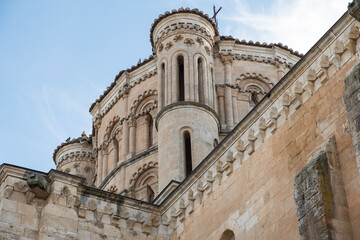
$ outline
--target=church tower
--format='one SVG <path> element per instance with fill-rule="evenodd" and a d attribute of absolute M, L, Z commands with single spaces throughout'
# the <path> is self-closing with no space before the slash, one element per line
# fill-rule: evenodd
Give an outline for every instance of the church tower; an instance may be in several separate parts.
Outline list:
<path fill-rule="evenodd" d="M 159 94 L 158 103 L 159 110 L 156 120 L 156 127 L 158 131 L 158 137 L 159 187 L 160 192 L 171 180 L 183 181 L 189 174 L 207 155 L 218 141 L 219 129 L 219 119 L 215 111 L 216 102 L 215 87 L 213 71 L 214 62 L 213 55 L 213 49 L 215 38 L 218 34 L 216 26 L 208 16 L 197 10 L 181 9 L 166 13 L 155 20 L 151 30 L 151 41 L 157 57 L 157 65 L 159 80 L 158 90 Z"/>

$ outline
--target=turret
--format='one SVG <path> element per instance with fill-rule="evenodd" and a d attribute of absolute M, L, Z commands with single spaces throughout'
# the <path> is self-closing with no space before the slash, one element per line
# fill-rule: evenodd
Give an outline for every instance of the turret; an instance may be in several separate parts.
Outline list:
<path fill-rule="evenodd" d="M 213 53 L 214 39 L 218 34 L 216 26 L 208 16 L 197 10 L 180 9 L 176 11 L 168 12 L 156 19 L 151 30 L 151 38 L 153 49 L 157 56 L 157 64 L 159 80 L 159 112 L 156 119 L 156 126 L 158 131 L 159 161 L 159 190 L 163 189 L 171 180 L 182 181 L 204 158 L 213 148 L 214 142 L 218 142 L 219 120 L 215 110 L 215 86 L 213 74 Z"/>
<path fill-rule="evenodd" d="M 88 136 L 83 132 L 81 137 L 74 139 L 70 140 L 70 139 L 63 143 L 55 149 L 53 156 L 54 161 L 56 165 L 57 170 L 81 177 L 86 179 L 85 184 L 89 185 L 93 185 L 94 178 L 95 164 L 95 159 L 93 155 L 93 148 L 91 138 L 91 136 Z"/>

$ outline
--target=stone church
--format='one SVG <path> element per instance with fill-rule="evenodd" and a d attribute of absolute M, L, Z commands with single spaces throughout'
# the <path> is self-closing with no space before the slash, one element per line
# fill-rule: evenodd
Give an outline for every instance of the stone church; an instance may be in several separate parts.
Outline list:
<path fill-rule="evenodd" d="M 0 165 L 0 239 L 30 240 L 87 239 L 91 240 L 140 239 L 222 240 L 265 239 L 360 239 L 360 0 L 356 0 L 349 4 L 348 10 L 321 38 L 306 54 L 302 55 L 282 44 L 271 44 L 240 40 L 229 36 L 220 36 L 215 20 L 197 9 L 180 8 L 160 15 L 151 26 L 150 35 L 153 55 L 134 66 L 119 73 L 112 83 L 90 107 L 93 123 L 92 133 L 62 143 L 54 151 L 53 158 L 57 169 L 46 173 L 7 164 Z"/>

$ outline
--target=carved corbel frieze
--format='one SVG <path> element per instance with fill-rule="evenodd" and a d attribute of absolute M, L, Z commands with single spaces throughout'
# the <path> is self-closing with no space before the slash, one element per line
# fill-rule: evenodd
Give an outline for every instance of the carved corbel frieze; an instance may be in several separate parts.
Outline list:
<path fill-rule="evenodd" d="M 236 159 L 234 158 L 233 153 L 232 151 L 229 151 L 227 156 L 226 161 L 224 168 L 224 171 L 226 171 L 226 175 L 229 176 L 233 171 L 233 163 Z"/>
<path fill-rule="evenodd" d="M 281 115 L 283 115 L 285 120 L 287 120 L 288 119 L 289 107 L 291 104 L 289 95 L 286 93 L 285 93 L 282 98 L 281 103 L 282 105 L 280 111 Z"/>
<path fill-rule="evenodd" d="M 120 216 L 121 219 L 127 220 L 130 216 L 130 214 L 127 208 L 123 208 L 120 212 L 119 216 Z"/>
<path fill-rule="evenodd" d="M 96 211 L 97 209 L 97 205 L 96 201 L 92 199 L 92 201 L 91 199 L 88 203 L 88 206 L 87 206 L 90 211 Z"/>
<path fill-rule="evenodd" d="M 321 83 L 323 83 L 328 80 L 328 69 L 330 68 L 331 64 L 329 60 L 328 56 L 324 55 L 321 57 L 320 64 L 321 71 L 320 76 L 324 76 L 321 79 Z"/>
<path fill-rule="evenodd" d="M 256 139 L 255 135 L 254 134 L 254 130 L 250 129 L 248 133 L 247 141 L 248 140 L 246 147 L 245 145 L 245 147 L 247 151 L 248 155 L 250 155 L 254 152 L 255 148 L 254 143 Z"/>
<path fill-rule="evenodd" d="M 116 227 L 119 226 L 120 215 L 116 213 L 113 213 L 111 216 L 111 224 Z"/>
<path fill-rule="evenodd" d="M 337 40 L 334 45 L 334 55 L 332 55 L 330 59 L 329 58 L 330 63 L 335 65 L 337 70 L 340 70 L 341 66 L 341 55 L 345 52 L 345 48 L 343 42 L 339 40 Z"/>
<path fill-rule="evenodd" d="M 258 139 L 263 143 L 265 139 L 265 135 L 266 131 L 267 128 L 265 119 L 264 118 L 260 118 L 258 125 L 258 129 L 256 133 L 255 134 L 256 138 Z"/>
<path fill-rule="evenodd" d="M 277 127 L 277 119 L 279 118 L 279 114 L 276 108 L 274 107 L 273 107 L 270 112 L 268 121 L 267 122 L 266 126 L 270 129 L 270 133 L 272 133 L 272 134 L 276 131 Z"/>
<path fill-rule="evenodd" d="M 186 207 L 184 201 L 184 200 L 182 197 L 179 202 L 179 208 L 177 213 L 177 217 L 178 217 L 180 222 L 183 222 L 185 219 L 186 211 Z"/>
<path fill-rule="evenodd" d="M 316 80 L 317 79 L 315 70 L 311 69 L 308 72 L 305 85 L 304 84 L 304 89 L 311 95 L 313 95 L 314 91 L 314 83 Z"/>
<path fill-rule="evenodd" d="M 200 180 L 198 180 L 197 185 L 196 191 L 197 189 L 196 196 L 195 196 L 197 200 L 198 198 L 198 200 L 201 205 L 203 197 L 203 193 L 206 189 L 203 185 L 202 181 Z"/>
<path fill-rule="evenodd" d="M 190 189 L 188 194 L 188 198 L 189 214 L 191 214 L 194 210 L 194 202 L 196 199 L 194 196 L 193 190 L 191 189 Z"/>
<path fill-rule="evenodd" d="M 221 185 L 224 169 L 223 165 L 224 165 L 222 161 L 219 160 L 216 165 L 216 170 L 215 179 L 217 179 L 218 185 Z"/>
<path fill-rule="evenodd" d="M 208 170 L 206 180 L 207 184 L 206 182 L 206 189 L 208 190 L 207 194 L 210 195 L 212 193 L 213 189 L 213 184 L 215 180 L 213 177 L 213 175 L 212 171 Z"/>
<path fill-rule="evenodd" d="M 168 221 L 168 225 L 173 229 L 175 229 L 176 225 L 176 221 L 177 217 L 175 208 L 173 207 L 170 211 L 170 217 Z"/>
<path fill-rule="evenodd" d="M 151 233 L 151 229 L 152 227 L 151 222 L 147 221 L 145 221 L 142 225 L 142 232 L 146 235 L 150 235 Z"/>
<path fill-rule="evenodd" d="M 133 228 L 136 222 L 137 222 L 136 218 L 132 217 L 129 217 L 126 221 L 127 223 L 127 227 L 131 230 L 133 230 Z"/>
<path fill-rule="evenodd" d="M 80 205 L 78 209 L 78 217 L 80 218 L 84 218 L 86 217 L 86 213 L 87 209 L 86 206 Z"/>
<path fill-rule="evenodd" d="M 302 105 L 303 104 L 302 100 L 302 96 L 301 96 L 304 91 L 302 86 L 300 82 L 298 80 L 295 84 L 293 91 L 294 93 L 294 98 L 292 102 L 293 106 L 294 104 L 295 110 L 299 109 Z"/>
<path fill-rule="evenodd" d="M 3 195 L 4 193 L 4 198 L 8 199 L 11 195 L 14 189 L 14 187 L 9 185 L 5 187 L 4 191 Z"/>
<path fill-rule="evenodd" d="M 360 36 L 359 30 L 355 24 L 353 24 L 350 29 L 350 31 L 348 35 L 348 38 L 345 42 L 345 48 L 349 50 L 352 54 L 355 54 L 356 52 L 356 48 L 357 40 Z"/>
<path fill-rule="evenodd" d="M 239 160 L 240 164 L 241 165 L 243 161 L 244 155 L 244 153 L 246 149 L 243 141 L 240 139 L 237 143 L 236 148 L 235 146 L 236 151 L 234 155 L 235 159 L 238 160 Z"/>

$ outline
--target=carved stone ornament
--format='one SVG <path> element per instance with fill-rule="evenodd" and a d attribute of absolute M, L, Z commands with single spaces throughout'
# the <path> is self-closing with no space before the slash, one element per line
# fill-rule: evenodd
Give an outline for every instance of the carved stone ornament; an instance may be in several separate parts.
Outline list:
<path fill-rule="evenodd" d="M 165 48 L 166 52 L 167 51 L 173 46 L 173 43 L 170 41 L 171 42 L 166 43 Z"/>
<path fill-rule="evenodd" d="M 183 36 L 179 34 L 179 35 L 174 36 L 173 40 L 176 42 L 177 42 L 183 39 Z"/>
<path fill-rule="evenodd" d="M 231 65 L 233 63 L 234 57 L 232 54 L 224 55 L 225 54 L 220 54 L 221 59 L 224 65 L 225 63 L 225 65 L 229 64 Z"/>
<path fill-rule="evenodd" d="M 160 53 L 164 48 L 164 45 L 162 44 L 160 44 L 158 49 Z"/>
<path fill-rule="evenodd" d="M 207 54 L 210 55 L 211 51 L 209 47 L 207 46 L 204 47 Z"/>
<path fill-rule="evenodd" d="M 186 38 L 184 41 L 185 44 L 189 46 L 191 46 L 195 44 L 194 40 L 189 38 Z"/>
<path fill-rule="evenodd" d="M 202 38 L 198 37 L 196 39 L 196 43 L 197 41 L 200 45 L 204 45 L 204 40 Z"/>
<path fill-rule="evenodd" d="M 109 187 L 111 188 L 108 189 L 109 192 L 116 193 L 118 190 L 117 186 L 113 185 Z"/>

